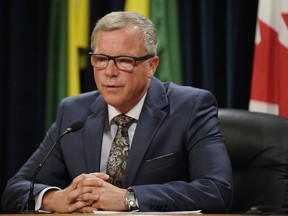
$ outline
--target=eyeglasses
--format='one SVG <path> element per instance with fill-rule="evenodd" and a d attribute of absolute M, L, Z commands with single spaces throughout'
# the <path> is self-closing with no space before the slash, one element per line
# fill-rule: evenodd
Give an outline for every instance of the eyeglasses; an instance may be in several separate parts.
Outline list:
<path fill-rule="evenodd" d="M 103 54 L 98 54 L 90 52 L 89 51 L 89 55 L 91 56 L 91 62 L 92 66 L 98 69 L 105 69 L 107 66 L 109 61 L 112 60 L 113 60 L 116 67 L 120 70 L 128 71 L 132 71 L 136 65 L 138 61 L 145 61 L 155 56 L 153 55 L 147 55 L 139 57 L 125 56 L 111 56 Z"/>

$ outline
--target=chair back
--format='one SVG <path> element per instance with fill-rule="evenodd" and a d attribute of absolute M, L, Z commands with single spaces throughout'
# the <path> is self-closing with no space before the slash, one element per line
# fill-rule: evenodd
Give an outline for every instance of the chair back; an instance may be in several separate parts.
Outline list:
<path fill-rule="evenodd" d="M 266 206 L 288 209 L 288 119 L 273 115 L 261 113 L 251 112 L 246 110 L 228 109 L 219 109 L 219 118 L 222 135 L 223 135 L 230 158 L 233 172 L 234 190 L 233 203 L 231 213 L 242 213 L 247 211 L 254 206 Z"/>

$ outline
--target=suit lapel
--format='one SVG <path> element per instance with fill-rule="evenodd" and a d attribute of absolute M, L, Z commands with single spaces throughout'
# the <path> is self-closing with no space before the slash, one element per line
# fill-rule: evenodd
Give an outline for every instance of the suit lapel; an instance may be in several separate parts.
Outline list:
<path fill-rule="evenodd" d="M 93 172 L 99 172 L 100 170 L 101 150 L 103 134 L 104 127 L 105 123 L 105 119 L 107 118 L 107 108 L 106 104 L 101 96 L 95 100 L 95 101 L 91 107 L 92 113 L 87 119 L 87 121 L 85 125 L 84 138 L 83 137 L 84 143 L 84 159 L 86 164 L 87 170 L 88 173 Z"/>
<path fill-rule="evenodd" d="M 167 113 L 162 109 L 168 105 L 168 101 L 166 96 L 166 92 L 164 87 L 157 79 L 153 78 L 145 100 L 139 120 L 137 124 L 136 130 L 134 135 L 131 149 L 129 155 L 129 160 L 127 164 L 124 183 L 123 187 L 127 187 L 133 184 L 133 182 L 137 174 L 137 170 L 138 170 L 142 162 L 144 156 L 154 136 L 158 129 L 161 125 Z"/>

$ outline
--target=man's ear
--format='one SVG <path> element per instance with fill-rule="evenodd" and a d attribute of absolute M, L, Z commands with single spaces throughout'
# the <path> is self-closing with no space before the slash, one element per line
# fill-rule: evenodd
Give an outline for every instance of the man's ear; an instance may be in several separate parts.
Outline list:
<path fill-rule="evenodd" d="M 154 57 L 150 59 L 150 66 L 149 75 L 152 77 L 156 71 L 157 68 L 159 64 L 159 56 L 154 56 Z"/>

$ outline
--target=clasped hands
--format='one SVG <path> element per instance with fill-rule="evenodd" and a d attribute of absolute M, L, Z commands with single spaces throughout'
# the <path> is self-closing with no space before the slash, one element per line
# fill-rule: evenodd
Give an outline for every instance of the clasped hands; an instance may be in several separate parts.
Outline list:
<path fill-rule="evenodd" d="M 95 210 L 123 211 L 129 210 L 128 208 L 124 203 L 124 197 L 128 191 L 125 189 L 119 188 L 107 182 L 109 178 L 108 174 L 102 173 L 91 173 L 89 174 L 82 174 L 78 176 L 72 181 L 71 185 L 66 188 L 62 190 L 53 190 L 47 191 L 43 197 L 42 201 L 41 210 L 52 211 L 60 213 L 67 213 L 76 212 L 91 213 Z"/>

